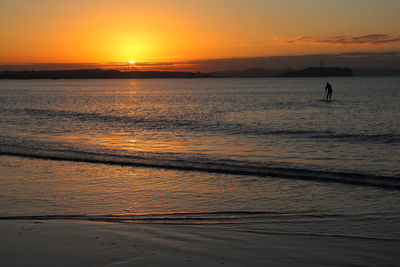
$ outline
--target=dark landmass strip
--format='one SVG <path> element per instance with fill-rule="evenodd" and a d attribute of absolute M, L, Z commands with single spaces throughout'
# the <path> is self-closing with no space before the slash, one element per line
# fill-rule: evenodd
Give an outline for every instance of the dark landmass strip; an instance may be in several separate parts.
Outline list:
<path fill-rule="evenodd" d="M 116 70 L 88 69 L 82 70 L 54 70 L 32 71 L 0 71 L 0 79 L 128 79 L 165 78 L 206 78 L 213 77 L 212 75 L 203 73 L 185 72 L 152 71 L 135 71 L 123 72 Z"/>
<path fill-rule="evenodd" d="M 329 68 L 323 67 L 312 67 L 301 70 L 288 72 L 287 72 L 278 76 L 283 77 L 337 77 L 346 77 L 353 76 L 353 72 L 350 68 L 346 68 L 330 67 Z"/>
<path fill-rule="evenodd" d="M 285 69 L 278 70 L 259 68 L 254 68 L 237 71 L 231 70 L 205 73 L 197 72 L 159 71 L 130 71 L 126 72 L 115 70 L 94 69 L 68 70 L 13 71 L 0 71 L 0 79 L 138 79 L 161 78 L 253 78 L 276 77 L 328 77 L 371 76 L 400 76 L 400 69 L 391 69 L 369 68 L 357 69 L 353 70 L 349 68 L 329 67 L 312 67 L 301 70 Z"/>
<path fill-rule="evenodd" d="M 247 78 L 268 77 L 276 77 L 281 75 L 287 72 L 294 71 L 294 69 L 283 69 L 277 70 L 273 69 L 257 68 L 251 68 L 249 69 L 241 70 L 237 71 L 231 70 L 224 71 L 210 72 L 209 74 L 213 75 L 214 77 L 223 78 L 233 77 L 242 78 Z"/>
<path fill-rule="evenodd" d="M 359 68 L 361 69 L 356 69 L 352 72 L 354 72 L 354 76 L 400 76 L 400 68 L 398 69 L 377 68 Z"/>

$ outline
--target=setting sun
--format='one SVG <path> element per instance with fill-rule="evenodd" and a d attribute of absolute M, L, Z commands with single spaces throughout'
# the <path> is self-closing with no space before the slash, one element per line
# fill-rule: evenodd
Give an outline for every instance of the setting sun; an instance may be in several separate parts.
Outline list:
<path fill-rule="evenodd" d="M 133 60 L 132 60 L 128 62 L 130 63 L 128 64 L 135 64 L 137 62 Z"/>

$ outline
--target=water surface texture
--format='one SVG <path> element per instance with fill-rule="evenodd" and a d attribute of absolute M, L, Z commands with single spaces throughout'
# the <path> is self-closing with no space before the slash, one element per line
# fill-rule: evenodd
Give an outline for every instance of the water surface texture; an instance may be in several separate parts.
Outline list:
<path fill-rule="evenodd" d="M 377 180 L 389 184 L 400 176 L 399 152 L 400 144 L 400 78 L 330 78 L 334 91 L 334 100 L 330 102 L 323 101 L 325 79 L 304 79 L 186 79 L 154 80 L 82 80 L 30 81 L 0 81 L 1 111 L 0 149 L 3 154 L 35 155 L 41 157 L 57 157 L 73 160 L 87 160 L 113 163 L 136 164 L 222 172 L 293 177 L 345 180 L 353 179 L 362 181 Z"/>
<path fill-rule="evenodd" d="M 339 236 L 346 238 L 376 238 L 398 243 L 400 239 L 399 186 L 400 110 L 400 78 L 330 78 L 334 91 L 332 103 L 323 101 L 325 79 L 181 79 L 159 80 L 68 80 L 0 81 L 1 122 L 0 135 L 0 219 L 82 219 L 106 221 L 188 224 L 221 226 L 244 230 L 278 234 L 297 234 Z"/>

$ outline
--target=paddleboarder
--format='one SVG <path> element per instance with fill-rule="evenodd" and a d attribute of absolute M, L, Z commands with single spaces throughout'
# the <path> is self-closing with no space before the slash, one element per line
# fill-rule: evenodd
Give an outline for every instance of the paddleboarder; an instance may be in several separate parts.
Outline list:
<path fill-rule="evenodd" d="M 331 101 L 332 95 L 332 87 L 330 83 L 328 81 L 325 87 L 326 99 L 326 101 Z"/>

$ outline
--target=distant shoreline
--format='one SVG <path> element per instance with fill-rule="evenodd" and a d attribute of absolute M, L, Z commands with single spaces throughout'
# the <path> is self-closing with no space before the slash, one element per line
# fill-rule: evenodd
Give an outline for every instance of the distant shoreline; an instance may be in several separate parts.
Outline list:
<path fill-rule="evenodd" d="M 285 69 L 279 70 L 275 70 L 259 68 L 248 69 L 239 71 L 223 71 L 203 73 L 204 72 L 188 72 L 166 71 L 132 71 L 124 72 L 116 70 L 92 69 L 68 70 L 42 70 L 4 71 L 0 71 L 0 79 L 15 80 L 46 79 L 135 79 L 157 79 L 180 78 L 272 78 L 283 77 L 287 78 L 294 77 L 325 77 L 380 76 L 400 76 L 400 69 L 359 69 L 353 70 L 349 68 L 337 68 L 331 67 L 327 68 L 315 67 L 310 67 L 301 70 Z"/>

